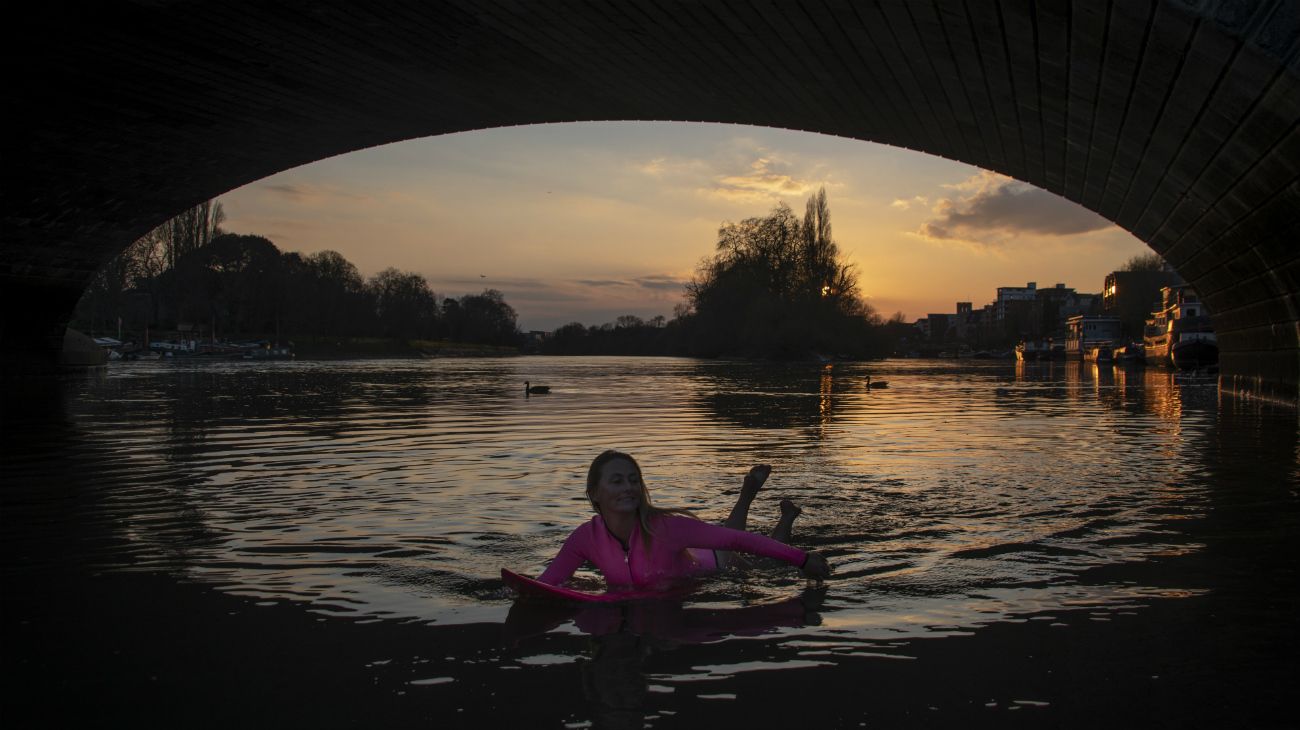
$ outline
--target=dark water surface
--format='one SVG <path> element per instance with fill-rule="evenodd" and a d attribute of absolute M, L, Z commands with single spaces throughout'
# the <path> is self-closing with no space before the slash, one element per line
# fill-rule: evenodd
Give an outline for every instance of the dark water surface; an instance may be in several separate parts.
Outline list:
<path fill-rule="evenodd" d="M 1213 378 L 1080 365 L 901 361 L 828 367 L 631 358 L 518 358 L 475 360 L 122 365 L 90 378 L 5 384 L 3 497 L 5 691 L 2 717 L 159 726 L 769 727 L 810 722 L 822 727 L 977 726 L 1294 726 L 1300 482 L 1296 411 L 1219 395 Z M 749 465 L 769 461 L 775 470 L 751 514 L 751 529 L 767 529 L 785 496 L 803 506 L 793 543 L 828 554 L 836 576 L 818 589 L 787 569 L 770 567 L 709 578 L 685 601 L 577 610 L 514 603 L 497 578 L 501 567 L 536 574 L 589 512 L 581 486 L 590 458 L 609 446 L 636 454 L 657 502 L 723 518 Z M 551 385 L 551 395 L 524 398 L 523 380 Z M 864 390 L 866 374 L 891 382 L 886 390 Z"/>

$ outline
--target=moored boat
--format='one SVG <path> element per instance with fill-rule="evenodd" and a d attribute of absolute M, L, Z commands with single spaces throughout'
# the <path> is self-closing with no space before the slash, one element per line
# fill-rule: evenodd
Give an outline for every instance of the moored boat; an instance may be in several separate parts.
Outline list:
<path fill-rule="evenodd" d="M 247 360 L 256 360 L 260 361 L 269 360 L 290 360 L 295 358 L 294 353 L 289 347 L 277 346 L 272 346 L 268 345 L 249 350 L 242 355 L 242 359 Z"/>
<path fill-rule="evenodd" d="M 1030 361 L 1045 360 L 1049 358 L 1050 349 L 1042 340 L 1023 340 L 1015 346 L 1016 359 L 1020 361 Z"/>
<path fill-rule="evenodd" d="M 1185 332 L 1180 335 L 1180 339 L 1171 346 L 1170 358 L 1174 367 L 1181 370 L 1198 369 L 1217 364 L 1218 358 L 1218 348 L 1215 334 L 1211 332 Z"/>
<path fill-rule="evenodd" d="M 1117 366 L 1125 366 L 1125 367 L 1145 364 L 1145 357 L 1143 345 L 1138 343 L 1130 343 L 1114 350 L 1114 364 Z"/>
<path fill-rule="evenodd" d="M 1147 321 L 1144 340 L 1146 364 L 1181 369 L 1194 369 L 1216 364 L 1218 359 L 1218 346 L 1208 314 L 1193 289 L 1186 285 L 1162 288 L 1161 301 Z"/>
<path fill-rule="evenodd" d="M 1065 345 L 1065 358 L 1075 360 L 1090 359 L 1089 354 L 1094 349 L 1105 347 L 1109 357 L 1110 349 L 1116 342 L 1121 341 L 1121 322 L 1119 318 L 1110 316 L 1076 315 L 1067 319 L 1067 339 Z"/>
<path fill-rule="evenodd" d="M 1090 348 L 1084 352 L 1084 360 L 1099 363 L 1109 363 L 1114 359 L 1112 347 L 1106 343 L 1095 347 Z"/>

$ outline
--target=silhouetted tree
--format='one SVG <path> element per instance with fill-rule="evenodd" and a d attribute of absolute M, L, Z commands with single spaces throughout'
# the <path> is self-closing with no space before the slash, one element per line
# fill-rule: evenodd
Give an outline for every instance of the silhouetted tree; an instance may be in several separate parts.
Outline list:
<path fill-rule="evenodd" d="M 586 354 L 587 346 L 587 329 L 585 325 L 575 321 L 557 328 L 543 344 L 543 351 L 550 354 Z"/>
<path fill-rule="evenodd" d="M 365 335 L 377 329 L 375 305 L 362 277 L 356 267 L 339 253 L 327 250 L 303 257 L 299 285 L 295 287 L 294 302 L 302 332 L 319 335 Z"/>
<path fill-rule="evenodd" d="M 659 322 L 660 326 L 648 324 L 635 315 L 624 315 L 617 318 L 615 322 L 587 327 L 578 322 L 569 323 L 555 330 L 542 346 L 542 352 L 549 354 L 572 355 L 666 355 L 674 352 L 675 336 L 678 329 L 676 322 L 663 325 L 664 319 L 661 315 L 650 320 Z"/>
<path fill-rule="evenodd" d="M 1155 272 L 1164 271 L 1166 265 L 1164 260 L 1160 255 L 1153 252 L 1135 255 L 1129 259 L 1120 267 L 1119 271 L 1134 272 Z"/>
<path fill-rule="evenodd" d="M 713 355 L 727 353 L 799 358 L 811 351 L 860 355 L 874 354 L 875 344 L 868 332 L 878 321 L 860 297 L 853 268 L 840 260 L 839 251 L 831 235 L 830 213 L 824 189 L 809 198 L 802 221 L 783 203 L 768 215 L 722 226 L 715 255 L 701 263 L 687 288 L 688 309 L 679 316 L 689 334 L 690 350 L 696 354 Z"/>
<path fill-rule="evenodd" d="M 181 259 L 207 245 L 222 234 L 221 225 L 225 218 L 223 207 L 219 201 L 211 200 L 199 204 L 182 212 L 157 228 L 145 237 L 153 237 L 164 252 L 164 259 L 168 268 L 174 268 Z"/>
<path fill-rule="evenodd" d="M 451 338 L 460 341 L 485 344 L 508 345 L 517 345 L 520 337 L 517 325 L 517 315 L 514 309 L 506 302 L 501 292 L 493 289 L 488 289 L 477 295 L 465 295 L 454 305 L 447 305 L 448 300 L 444 302 L 444 311 L 448 316 L 446 327 Z"/>
<path fill-rule="evenodd" d="M 367 286 L 373 299 L 380 329 L 386 336 L 411 339 L 434 337 L 437 327 L 437 300 L 426 279 L 415 272 L 403 272 L 390 267 L 371 278 Z"/>
<path fill-rule="evenodd" d="M 141 319 L 139 306 L 127 306 L 127 299 L 138 305 L 140 297 L 130 294 L 133 288 L 147 293 L 150 311 L 143 321 L 125 323 L 128 328 L 140 328 L 156 323 L 163 307 L 175 311 L 177 302 L 163 302 L 163 293 L 159 288 L 162 275 L 186 255 L 211 242 L 220 232 L 220 225 L 225 216 L 220 201 L 211 200 L 184 211 L 145 234 L 104 265 L 90 284 L 77 313 L 78 323 L 85 319 L 93 331 L 98 328 L 115 329 L 117 318 L 130 312 L 132 320 Z"/>
<path fill-rule="evenodd" d="M 128 302 L 133 299 L 130 292 L 133 288 L 147 281 L 149 268 L 147 243 L 142 238 L 110 260 L 93 276 L 76 308 L 73 324 L 94 334 L 116 334 L 119 318 L 123 319 L 123 325 L 127 330 L 148 325 L 147 321 L 134 322 L 135 319 L 147 319 L 153 307 L 145 308 L 145 318 L 139 318 L 139 307 L 131 307 Z"/>
<path fill-rule="evenodd" d="M 207 323 L 215 333 L 229 335 L 256 335 L 273 333 L 278 330 L 285 301 L 286 272 L 280 252 L 274 244 L 264 237 L 252 235 L 222 234 L 201 248 L 192 250 L 177 261 L 175 267 L 161 278 L 165 298 L 176 304 L 172 312 L 175 322 Z"/>

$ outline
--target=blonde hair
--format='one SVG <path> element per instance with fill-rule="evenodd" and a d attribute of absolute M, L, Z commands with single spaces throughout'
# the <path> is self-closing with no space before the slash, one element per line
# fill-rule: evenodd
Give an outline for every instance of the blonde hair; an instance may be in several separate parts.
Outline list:
<path fill-rule="evenodd" d="M 631 463 L 640 481 L 640 486 L 637 512 L 644 548 L 648 551 L 651 546 L 653 531 L 651 527 L 652 519 L 661 515 L 678 514 L 696 518 L 688 510 L 668 508 L 660 508 L 653 505 L 641 468 L 635 459 L 629 454 L 612 449 L 601 452 L 593 461 L 589 468 L 586 481 L 586 494 L 594 510 L 600 514 L 599 507 L 594 497 L 599 485 L 602 471 L 605 465 L 614 460 L 623 459 Z"/>

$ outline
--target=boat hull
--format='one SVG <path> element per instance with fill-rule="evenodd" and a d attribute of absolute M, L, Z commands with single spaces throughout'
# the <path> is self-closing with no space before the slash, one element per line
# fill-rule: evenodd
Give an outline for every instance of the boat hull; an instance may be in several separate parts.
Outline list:
<path fill-rule="evenodd" d="M 1138 345 L 1128 345 L 1124 347 L 1118 348 L 1114 351 L 1114 364 L 1118 367 L 1132 367 L 1145 365 L 1144 348 Z"/>
<path fill-rule="evenodd" d="M 1101 346 L 1103 347 L 1091 348 L 1084 352 L 1084 360 L 1099 363 L 1109 363 L 1114 359 L 1112 349 L 1108 346 Z"/>
<path fill-rule="evenodd" d="M 1170 356 L 1170 360 L 1175 368 L 1183 370 L 1203 368 L 1218 363 L 1218 348 L 1215 342 L 1207 340 L 1185 340 L 1174 344 Z"/>

